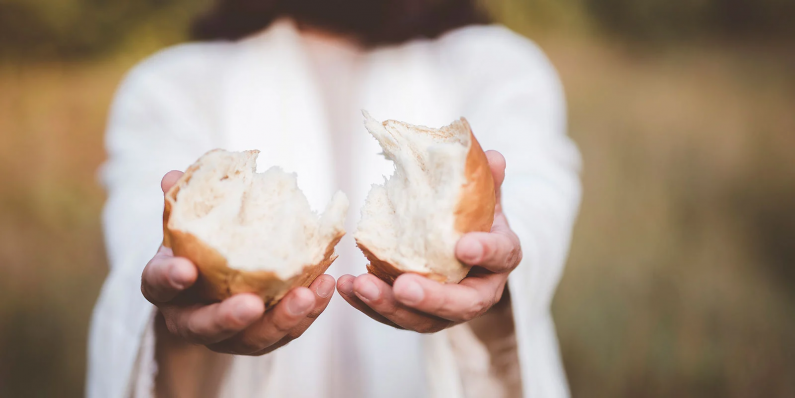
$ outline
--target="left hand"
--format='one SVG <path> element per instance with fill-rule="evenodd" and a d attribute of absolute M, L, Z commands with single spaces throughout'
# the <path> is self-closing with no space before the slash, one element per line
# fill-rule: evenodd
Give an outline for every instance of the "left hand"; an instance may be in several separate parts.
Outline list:
<path fill-rule="evenodd" d="M 521 262 L 522 254 L 519 239 L 509 226 L 500 204 L 500 188 L 504 179 L 505 158 L 494 150 L 486 153 L 494 179 L 497 201 L 493 226 L 490 232 L 476 232 L 465 234 L 457 243 L 455 250 L 456 257 L 464 263 L 473 266 L 468 276 L 458 284 L 443 284 L 416 274 L 406 273 L 398 277 L 392 287 L 370 273 L 358 276 L 344 275 L 337 280 L 337 290 L 348 303 L 376 321 L 398 328 L 416 331 L 422 333 L 433 333 L 463 322 L 469 321 L 484 314 L 502 298 L 509 274 Z"/>

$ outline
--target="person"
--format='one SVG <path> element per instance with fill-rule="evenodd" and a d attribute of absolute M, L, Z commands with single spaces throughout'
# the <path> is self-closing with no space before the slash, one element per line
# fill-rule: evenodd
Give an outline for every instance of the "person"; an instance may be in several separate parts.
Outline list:
<path fill-rule="evenodd" d="M 133 68 L 120 87 L 111 110 L 106 138 L 108 159 L 100 173 L 109 194 L 103 216 L 110 270 L 94 312 L 90 335 L 87 393 L 89 397 L 205 396 L 252 397 L 565 397 L 569 394 L 549 307 L 564 265 L 580 198 L 578 150 L 566 134 L 565 100 L 556 72 L 536 45 L 504 27 L 488 23 L 474 0 L 221 0 L 193 26 L 198 41 L 166 49 Z M 353 231 L 370 184 L 380 182 L 394 170 L 362 125 L 361 108 L 380 118 L 438 127 L 465 115 L 488 156 L 500 201 L 491 233 L 468 233 L 456 244 L 456 256 L 474 269 L 460 284 L 444 285 L 413 274 L 403 275 L 391 286 L 364 272 L 366 263 L 349 234 L 337 245 L 339 259 L 307 288 L 294 288 L 277 306 L 265 312 L 258 296 L 243 294 L 209 305 L 190 301 L 183 292 L 197 280 L 197 267 L 161 245 L 163 195 L 186 167 L 207 151 L 219 147 L 231 150 L 260 149 L 259 170 L 275 165 L 298 175 L 298 183 L 314 209 L 321 209 L 337 188 L 346 192 L 352 202 L 345 230 Z"/>

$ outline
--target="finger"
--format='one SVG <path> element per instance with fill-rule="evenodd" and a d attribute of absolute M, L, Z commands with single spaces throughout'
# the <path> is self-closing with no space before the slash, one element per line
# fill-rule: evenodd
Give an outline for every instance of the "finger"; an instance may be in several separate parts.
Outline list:
<path fill-rule="evenodd" d="M 164 303 L 170 301 L 178 294 L 194 284 L 198 276 L 198 272 L 194 264 L 185 258 L 179 257 L 173 257 L 171 249 L 161 246 L 158 252 L 146 266 L 142 273 L 141 290 L 145 298 L 154 304 Z"/>
<path fill-rule="evenodd" d="M 210 344 L 224 340 L 236 334 L 261 318 L 264 312 L 264 303 L 260 298 L 252 294 L 238 294 L 219 303 L 205 306 L 201 305 L 195 305 L 190 307 L 166 306 L 161 309 L 167 324 L 169 331 L 193 343 L 200 344 Z"/>
<path fill-rule="evenodd" d="M 175 183 L 181 178 L 184 173 L 176 170 L 172 170 L 165 174 L 161 181 L 161 188 L 164 193 L 168 192 Z"/>
<path fill-rule="evenodd" d="M 457 242 L 455 249 L 456 257 L 467 265 L 480 266 L 494 272 L 508 272 L 517 267 L 522 258 L 521 245 L 516 235 L 507 227 L 495 222 L 492 232 L 474 232 L 466 234 Z"/>
<path fill-rule="evenodd" d="M 329 275 L 321 275 L 308 287 L 315 295 L 316 302 L 315 306 L 310 312 L 298 325 L 285 335 L 282 339 L 268 347 L 256 352 L 249 354 L 255 356 L 263 355 L 273 351 L 287 344 L 293 340 L 301 336 L 313 323 L 327 307 L 333 295 L 335 284 L 335 280 Z"/>
<path fill-rule="evenodd" d="M 498 202 L 500 189 L 505 177 L 506 161 L 504 157 L 500 152 L 494 150 L 490 150 L 485 152 L 492 174 L 494 182 L 495 187 L 495 191 L 498 195 Z"/>
<path fill-rule="evenodd" d="M 333 295 L 336 282 L 332 276 L 328 275 L 321 275 L 308 287 L 315 294 L 315 306 L 303 320 L 284 337 L 291 340 L 301 336 L 322 313 L 327 307 Z"/>
<path fill-rule="evenodd" d="M 351 275 L 344 275 L 338 279 L 337 289 L 341 296 L 352 306 L 367 316 L 376 321 L 389 326 L 399 329 L 404 329 L 404 328 L 396 324 L 385 317 L 379 314 L 369 307 L 355 295 L 353 285 L 355 277 Z"/>
<path fill-rule="evenodd" d="M 293 328 L 297 327 L 306 316 L 312 311 L 316 303 L 315 294 L 309 289 L 305 287 L 293 288 L 275 307 L 266 312 L 262 318 L 238 335 L 226 342 L 208 347 L 216 351 L 249 355 L 254 354 L 276 343 L 286 336 Z"/>
<path fill-rule="evenodd" d="M 394 284 L 394 294 L 397 301 L 404 305 L 434 316 L 446 319 L 457 323 L 471 320 L 481 315 L 498 302 L 503 293 L 506 276 L 501 274 L 488 273 L 466 278 L 459 284 L 443 284 L 415 274 L 404 274 L 397 278 Z"/>
<path fill-rule="evenodd" d="M 451 325 L 450 321 L 426 314 L 403 305 L 397 301 L 393 294 L 392 287 L 373 275 L 369 274 L 365 274 L 356 278 L 354 282 L 354 292 L 358 298 L 362 300 L 365 304 L 376 312 L 385 317 L 391 321 L 404 328 L 422 333 L 433 333 L 443 329 Z"/>

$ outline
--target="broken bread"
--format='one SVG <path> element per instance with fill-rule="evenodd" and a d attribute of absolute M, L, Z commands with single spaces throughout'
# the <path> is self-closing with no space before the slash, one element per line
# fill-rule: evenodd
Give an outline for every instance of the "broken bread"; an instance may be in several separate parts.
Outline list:
<path fill-rule="evenodd" d="M 256 161 L 259 151 L 231 152 L 223 150 L 212 150 L 198 159 L 165 195 L 164 226 L 164 245 L 173 249 L 174 255 L 187 258 L 197 266 L 199 273 L 196 288 L 203 299 L 217 301 L 239 293 L 255 293 L 263 299 L 267 308 L 272 307 L 291 289 L 298 286 L 307 286 L 327 269 L 336 258 L 334 247 L 344 234 L 344 221 L 348 206 L 348 198 L 338 191 L 320 217 L 311 210 L 307 199 L 297 186 L 295 174 L 289 174 L 275 166 L 262 173 L 256 173 Z"/>
<path fill-rule="evenodd" d="M 382 185 L 374 185 L 368 194 L 354 237 L 358 246 L 369 260 L 368 271 L 390 284 L 402 273 L 409 272 L 420 274 L 441 282 L 457 283 L 467 275 L 469 267 L 457 260 L 454 252 L 457 241 L 466 233 L 476 231 L 489 232 L 494 219 L 495 199 L 494 183 L 486 155 L 473 134 L 467 121 L 463 118 L 439 129 L 417 126 L 393 120 L 378 122 L 365 111 L 365 128 L 376 138 L 383 150 L 383 155 L 394 163 L 395 173 Z"/>

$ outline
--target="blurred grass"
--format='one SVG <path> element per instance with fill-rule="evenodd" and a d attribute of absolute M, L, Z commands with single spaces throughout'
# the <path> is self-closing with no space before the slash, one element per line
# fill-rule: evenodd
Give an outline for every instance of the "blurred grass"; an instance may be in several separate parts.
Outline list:
<path fill-rule="evenodd" d="M 795 188 L 795 75 L 795 55 L 781 43 L 698 40 L 648 44 L 621 39 L 595 27 L 583 10 L 563 1 L 500 1 L 491 7 L 500 20 L 536 39 L 555 63 L 565 84 L 570 107 L 570 130 L 584 155 L 584 200 L 568 266 L 553 306 L 565 363 L 575 397 L 667 397 L 671 396 L 770 397 L 795 396 Z M 56 58 L 5 58 L 0 64 L 0 374 L 0 397 L 79 396 L 83 387 L 86 339 L 90 312 L 107 270 L 99 219 L 104 196 L 96 181 L 96 169 L 103 159 L 102 138 L 108 104 L 122 74 L 138 60 L 155 49 L 178 40 L 185 21 L 168 15 L 188 15 L 184 12 L 150 17 L 117 43 L 115 52 L 67 60 Z"/>
<path fill-rule="evenodd" d="M 767 49 L 714 45 L 657 49 L 652 53 L 636 48 L 615 48 L 606 43 L 552 40 L 543 44 L 562 74 L 570 102 L 571 132 L 584 154 L 584 203 L 575 234 L 571 257 L 553 307 L 574 396 L 657 396 L 774 397 L 795 396 L 795 301 L 792 265 L 795 237 L 795 157 L 791 156 L 795 143 L 795 78 L 790 72 L 795 64 L 785 48 Z"/>
<path fill-rule="evenodd" d="M 42 396 L 79 396 L 82 392 L 88 319 L 102 280 L 107 271 L 99 220 L 103 195 L 95 179 L 96 168 L 104 156 L 101 144 L 106 109 L 113 90 L 125 66 L 105 62 L 96 64 L 3 65 L 0 69 L 0 210 L 0 324 L 0 397 Z"/>
<path fill-rule="evenodd" d="M 107 270 L 107 263 L 101 234 L 100 213 L 105 196 L 97 181 L 97 170 L 104 158 L 103 135 L 109 103 L 122 76 L 136 61 L 166 43 L 145 35 L 134 49 L 86 61 L 0 62 L 0 320 L 0 397 L 70 397 L 82 395 L 86 362 L 86 341 L 90 314 Z"/>
<path fill-rule="evenodd" d="M 154 34 L 160 39 L 173 40 L 182 37 L 186 26 L 191 17 L 208 4 L 209 0 L 121 0 L 109 1 L 87 0 L 0 0 L 0 58 L 35 60 L 77 60 L 104 54 L 124 46 L 131 38 L 140 39 L 142 35 Z"/>

